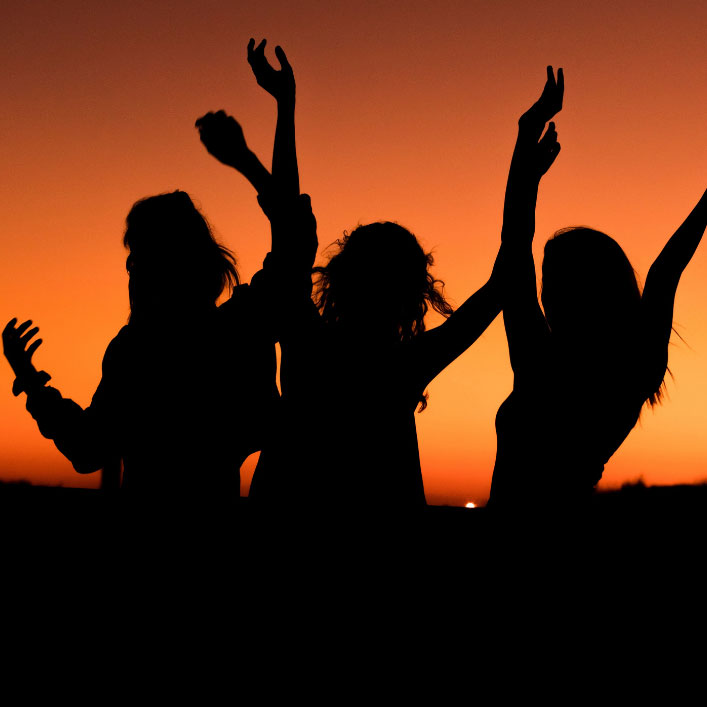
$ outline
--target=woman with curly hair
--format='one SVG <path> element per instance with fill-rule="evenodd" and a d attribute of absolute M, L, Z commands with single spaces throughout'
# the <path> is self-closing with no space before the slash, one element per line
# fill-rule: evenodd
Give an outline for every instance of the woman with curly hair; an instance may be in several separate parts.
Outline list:
<path fill-rule="evenodd" d="M 414 413 L 426 407 L 426 385 L 478 338 L 500 311 L 499 293 L 493 276 L 455 312 L 443 296 L 442 285 L 429 271 L 433 260 L 409 230 L 391 221 L 359 226 L 337 243 L 338 249 L 326 265 L 314 269 L 317 283 L 312 301 L 312 263 L 316 242 L 309 199 L 297 196 L 298 186 L 290 176 L 297 173 L 294 146 L 294 76 L 281 48 L 276 50 L 282 69 L 276 72 L 264 57 L 264 41 L 256 49 L 251 39 L 249 60 L 259 83 L 278 100 L 278 115 L 272 180 L 261 189 L 240 166 L 246 161 L 236 156 L 243 137 L 237 122 L 223 113 L 211 114 L 199 120 L 202 141 L 216 158 L 244 173 L 258 190 L 260 202 L 271 221 L 274 248 L 263 269 L 268 282 L 281 352 L 281 418 L 277 433 L 264 450 L 251 487 L 251 498 L 272 505 L 302 504 L 323 509 L 378 507 L 392 510 L 422 508 L 425 504 Z M 448 318 L 442 325 L 428 331 L 424 319 L 430 308 Z"/>

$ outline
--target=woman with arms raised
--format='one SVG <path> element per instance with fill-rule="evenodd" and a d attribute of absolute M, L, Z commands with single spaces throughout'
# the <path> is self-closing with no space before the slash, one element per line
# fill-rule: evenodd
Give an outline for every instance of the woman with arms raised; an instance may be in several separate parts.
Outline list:
<path fill-rule="evenodd" d="M 503 313 L 514 377 L 513 391 L 499 409 L 496 420 L 498 446 L 489 505 L 495 507 L 573 506 L 589 497 L 606 464 L 636 424 L 644 403 L 657 404 L 666 371 L 675 295 L 680 276 L 693 255 L 707 224 L 707 194 L 703 197 L 651 266 L 642 294 L 630 262 L 614 239 L 590 228 L 564 228 L 546 243 L 542 271 L 542 310 L 538 300 L 532 249 L 535 226 L 535 210 L 539 181 L 560 150 L 553 122 L 542 136 L 547 122 L 562 108 L 564 82 L 561 68 L 556 79 L 550 66 L 542 97 L 522 116 L 508 180 L 503 222 L 504 276 Z"/>
<path fill-rule="evenodd" d="M 431 273 L 432 256 L 424 251 L 411 231 L 391 221 L 358 226 L 337 243 L 337 251 L 325 265 L 314 269 L 317 277 L 314 303 L 311 298 L 311 237 L 307 237 L 307 204 L 292 209 L 293 198 L 278 188 L 259 196 L 273 226 L 273 242 L 288 241 L 292 259 L 273 259 L 266 271 L 279 315 L 277 336 L 282 346 L 281 376 L 283 415 L 279 435 L 266 455 L 268 463 L 256 470 L 251 493 L 255 499 L 269 503 L 316 505 L 320 509 L 375 507 L 388 510 L 422 508 L 425 502 L 414 415 L 415 408 L 425 409 L 427 385 L 479 337 L 500 311 L 499 291 L 493 276 L 455 312 L 444 298 L 440 284 Z M 209 151 L 224 163 L 239 168 L 228 156 L 227 117 L 216 114 L 200 120 L 201 136 Z M 428 331 L 424 319 L 430 308 L 447 317 L 445 324 Z M 263 72 L 270 71 L 261 53 L 251 64 L 261 85 Z M 281 105 L 280 93 L 271 90 Z M 234 144 L 239 139 L 234 127 Z"/>

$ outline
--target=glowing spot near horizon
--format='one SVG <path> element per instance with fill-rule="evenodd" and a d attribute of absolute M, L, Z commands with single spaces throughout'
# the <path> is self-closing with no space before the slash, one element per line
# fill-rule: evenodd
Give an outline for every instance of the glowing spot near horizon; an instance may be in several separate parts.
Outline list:
<path fill-rule="evenodd" d="M 476 504 L 472 502 L 469 502 L 465 504 L 466 509 L 467 508 L 471 508 L 470 509 L 476 508 Z"/>

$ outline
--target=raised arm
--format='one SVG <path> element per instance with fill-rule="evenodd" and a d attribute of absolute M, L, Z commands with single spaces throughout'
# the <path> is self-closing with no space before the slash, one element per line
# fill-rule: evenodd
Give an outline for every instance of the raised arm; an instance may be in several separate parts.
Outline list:
<path fill-rule="evenodd" d="M 562 107 L 564 88 L 563 69 L 559 69 L 556 79 L 552 67 L 547 67 L 547 80 L 540 99 L 520 118 L 518 136 L 510 167 L 505 199 L 502 234 L 502 305 L 511 363 L 515 375 L 527 370 L 534 371 L 539 358 L 544 357 L 549 330 L 538 301 L 532 246 L 535 230 L 535 211 L 540 180 L 554 162 L 560 150 L 554 123 L 550 123 L 544 135 L 545 125 Z"/>
<path fill-rule="evenodd" d="M 642 299 L 649 332 L 656 344 L 667 347 L 672 327 L 674 302 L 677 288 L 681 275 L 694 254 L 707 227 L 707 192 L 705 192 L 692 211 L 666 244 L 652 265 L 647 276 Z"/>
<path fill-rule="evenodd" d="M 503 250 L 502 248 L 497 257 L 490 279 L 452 313 L 444 323 L 418 336 L 414 346 L 414 352 L 419 379 L 418 384 L 423 387 L 433 380 L 437 375 L 476 341 L 501 311 L 501 291 L 499 279 L 500 266 Z"/>
<path fill-rule="evenodd" d="M 233 117 L 221 110 L 215 113 L 210 112 L 198 119 L 195 124 L 199 132 L 200 139 L 209 153 L 222 163 L 235 169 L 243 175 L 248 180 L 259 195 L 269 193 L 272 189 L 272 179 L 270 174 L 261 162 L 255 153 L 248 148 L 241 126 Z"/>
<path fill-rule="evenodd" d="M 279 47 L 274 50 L 282 68 L 278 71 L 270 65 L 264 53 L 265 39 L 256 47 L 252 38 L 248 45 L 248 59 L 258 83 L 277 99 L 278 115 L 273 154 L 272 176 L 247 145 L 241 128 L 235 119 L 221 111 L 207 114 L 196 121 L 201 140 L 209 152 L 221 162 L 238 170 L 248 179 L 258 193 L 258 201 L 272 223 L 272 252 L 287 257 L 296 253 L 300 254 L 299 262 L 308 262 L 307 269 L 311 269 L 316 253 L 316 237 L 313 242 L 310 229 L 299 239 L 300 230 L 294 221 L 288 228 L 287 216 L 292 210 L 299 194 L 299 181 L 296 150 L 294 117 L 295 97 L 295 83 L 292 69 L 283 50 Z"/>
<path fill-rule="evenodd" d="M 265 56 L 266 39 L 263 39 L 256 48 L 254 39 L 251 38 L 248 45 L 248 60 L 258 84 L 277 100 L 277 119 L 273 153 L 272 174 L 277 189 L 287 198 L 295 197 L 300 193 L 295 134 L 295 102 L 296 86 L 293 71 L 282 48 L 278 46 L 274 50 L 281 67 L 279 71 L 272 67 Z"/>

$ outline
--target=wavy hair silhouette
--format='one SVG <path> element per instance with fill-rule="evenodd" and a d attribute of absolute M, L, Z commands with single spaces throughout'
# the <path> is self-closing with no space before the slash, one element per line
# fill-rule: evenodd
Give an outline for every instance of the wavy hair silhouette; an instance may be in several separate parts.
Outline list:
<path fill-rule="evenodd" d="M 164 301 L 166 293 L 193 308 L 212 307 L 225 290 L 231 291 L 240 284 L 235 258 L 230 250 L 217 242 L 204 216 L 200 213 L 187 193 L 179 190 L 145 198 L 135 203 L 128 214 L 123 242 L 130 251 L 125 265 L 130 276 L 129 293 L 132 316 L 138 314 L 146 307 Z"/>
<path fill-rule="evenodd" d="M 314 300 L 325 324 L 331 326 L 357 326 L 365 321 L 365 326 L 402 343 L 409 341 L 426 331 L 425 316 L 431 309 L 448 318 L 454 310 L 443 294 L 444 282 L 434 277 L 430 271 L 434 261 L 432 254 L 425 252 L 412 232 L 397 223 L 384 221 L 359 226 L 335 242 L 336 251 L 325 266 L 314 267 Z M 424 392 L 420 399 L 420 413 L 427 407 L 428 394 Z"/>
<path fill-rule="evenodd" d="M 326 265 L 315 268 L 315 301 L 325 322 L 329 324 L 345 324 L 350 320 L 357 320 L 363 313 L 388 326 L 391 335 L 404 343 L 426 330 L 424 319 L 430 308 L 447 318 L 454 310 L 443 294 L 444 282 L 435 278 L 428 269 L 435 263 L 432 254 L 424 251 L 414 234 L 397 223 L 386 221 L 359 226 L 336 242 L 338 249 Z"/>

